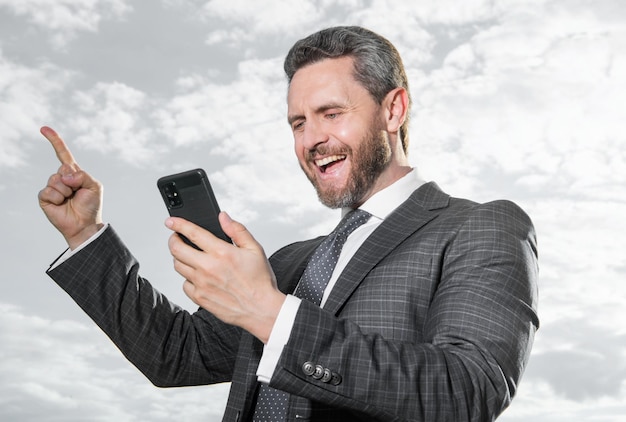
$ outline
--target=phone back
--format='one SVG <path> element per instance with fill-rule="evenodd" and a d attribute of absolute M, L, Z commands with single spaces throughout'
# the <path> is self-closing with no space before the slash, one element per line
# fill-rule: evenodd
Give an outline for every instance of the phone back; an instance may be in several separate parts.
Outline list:
<path fill-rule="evenodd" d="M 222 230 L 218 220 L 220 209 L 206 174 L 203 169 L 196 169 L 160 178 L 157 184 L 170 215 L 183 218 L 204 228 L 225 241 L 230 242 L 232 241 Z"/>

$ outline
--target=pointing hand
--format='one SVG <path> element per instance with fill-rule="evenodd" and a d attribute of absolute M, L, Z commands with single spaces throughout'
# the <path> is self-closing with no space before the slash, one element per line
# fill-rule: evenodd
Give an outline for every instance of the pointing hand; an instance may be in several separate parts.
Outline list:
<path fill-rule="evenodd" d="M 40 130 L 42 134 L 51 144 L 61 164 L 57 172 L 51 175 L 46 186 L 40 191 L 38 196 L 40 206 L 49 220 L 63 235 L 71 249 L 76 248 L 99 230 L 102 226 L 102 185 L 79 167 L 71 152 L 63 140 L 53 129 L 44 126 Z"/>

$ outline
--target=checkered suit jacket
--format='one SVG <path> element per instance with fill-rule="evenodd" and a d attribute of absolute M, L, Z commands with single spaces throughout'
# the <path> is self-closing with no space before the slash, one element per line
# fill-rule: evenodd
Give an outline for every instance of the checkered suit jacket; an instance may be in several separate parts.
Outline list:
<path fill-rule="evenodd" d="M 347 265 L 323 309 L 303 301 L 293 329 L 270 384 L 291 393 L 288 420 L 337 421 L 493 421 L 510 403 L 527 361 L 539 321 L 537 317 L 537 254 L 533 225 L 525 213 L 510 201 L 499 201 L 483 204 L 449 197 L 432 182 L 420 187 L 374 231 Z M 223 421 L 249 420 L 258 386 L 255 373 L 264 346 L 245 331 L 223 323 L 202 308 L 191 315 L 170 302 L 138 274 L 139 265 L 110 227 L 100 238 L 49 273 L 99 325 L 132 363 L 157 386 L 195 385 L 233 381 Z M 323 238 L 288 245 L 269 258 L 282 292 L 293 292 L 311 254 Z"/>

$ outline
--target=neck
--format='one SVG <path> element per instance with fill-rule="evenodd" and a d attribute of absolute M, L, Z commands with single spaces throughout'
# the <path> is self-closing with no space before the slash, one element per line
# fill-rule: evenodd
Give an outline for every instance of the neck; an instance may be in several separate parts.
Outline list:
<path fill-rule="evenodd" d="M 352 207 L 356 208 L 359 207 L 371 197 L 378 192 L 386 188 L 402 178 L 412 171 L 412 167 L 407 163 L 406 165 L 396 165 L 388 169 L 380 175 L 376 182 L 367 194 L 363 196 L 359 202 Z"/>

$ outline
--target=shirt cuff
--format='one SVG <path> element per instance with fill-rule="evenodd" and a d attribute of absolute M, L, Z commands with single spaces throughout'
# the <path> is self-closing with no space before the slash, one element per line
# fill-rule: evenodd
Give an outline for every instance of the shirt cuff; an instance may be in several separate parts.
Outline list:
<path fill-rule="evenodd" d="M 262 356 L 256 373 L 258 381 L 269 384 L 285 345 L 289 339 L 295 320 L 301 301 L 302 300 L 292 295 L 287 295 L 286 299 L 283 304 L 270 334 L 269 340 L 264 347 Z"/>
<path fill-rule="evenodd" d="M 97 232 L 79 246 L 73 250 L 69 249 L 69 248 L 50 265 L 49 272 L 59 266 L 95 240 L 108 228 L 109 224 L 105 223 L 103 227 Z"/>

